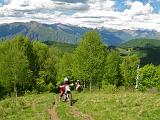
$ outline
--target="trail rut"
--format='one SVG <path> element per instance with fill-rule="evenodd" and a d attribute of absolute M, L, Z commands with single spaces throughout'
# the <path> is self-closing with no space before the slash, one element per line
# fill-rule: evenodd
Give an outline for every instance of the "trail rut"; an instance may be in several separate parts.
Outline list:
<path fill-rule="evenodd" d="M 84 120 L 95 120 L 90 116 L 88 115 L 83 113 L 80 111 L 74 106 L 72 108 L 72 112 L 74 115 L 75 116 L 79 118 L 82 118 Z"/>
<path fill-rule="evenodd" d="M 49 110 L 50 120 L 59 120 L 58 115 L 57 117 L 56 107 L 57 101 L 55 96 L 54 95 L 52 104 Z"/>

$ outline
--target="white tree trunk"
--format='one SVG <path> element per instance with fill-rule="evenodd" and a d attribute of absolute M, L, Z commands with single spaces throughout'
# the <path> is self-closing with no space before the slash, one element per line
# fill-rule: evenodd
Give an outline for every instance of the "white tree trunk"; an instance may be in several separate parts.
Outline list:
<path fill-rule="evenodd" d="M 137 70 L 137 71 L 136 84 L 135 88 L 137 89 L 138 88 L 139 80 L 139 64 Z"/>
<path fill-rule="evenodd" d="M 90 80 L 89 89 L 90 87 L 90 93 L 92 89 L 92 80 Z"/>
<path fill-rule="evenodd" d="M 17 90 L 16 83 L 14 83 L 14 89 L 16 96 L 17 99 Z"/>
<path fill-rule="evenodd" d="M 86 80 L 84 80 L 83 88 L 84 87 L 85 89 L 86 85 Z"/>
<path fill-rule="evenodd" d="M 17 91 L 16 80 L 17 78 L 15 74 L 15 76 L 14 87 L 15 95 L 16 93 L 16 99 L 17 97 Z"/>

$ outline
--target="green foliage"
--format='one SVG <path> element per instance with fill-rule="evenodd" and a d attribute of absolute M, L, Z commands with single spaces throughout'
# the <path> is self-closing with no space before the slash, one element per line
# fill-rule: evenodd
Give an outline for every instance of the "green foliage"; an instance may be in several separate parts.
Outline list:
<path fill-rule="evenodd" d="M 134 54 L 138 56 L 140 56 L 138 57 L 142 60 L 141 61 L 140 65 L 143 66 L 149 64 L 160 65 L 160 58 L 158 54 L 160 54 L 160 40 L 148 39 L 134 39 L 136 40 L 132 40 L 125 43 L 120 46 L 121 47 L 128 50 L 127 52 L 129 52 L 126 54 Z"/>
<path fill-rule="evenodd" d="M 120 69 L 121 58 L 119 52 L 115 51 L 111 51 L 107 56 L 105 62 L 104 73 L 103 78 L 104 82 L 103 84 L 107 83 L 118 86 L 122 85 L 122 80 L 121 76 Z"/>
<path fill-rule="evenodd" d="M 39 93 L 47 91 L 47 87 L 45 82 L 43 78 L 37 78 L 36 81 L 36 89 L 38 92 Z"/>
<path fill-rule="evenodd" d="M 14 45 L 18 47 L 18 49 L 22 50 L 25 56 L 26 56 L 29 63 L 30 70 L 34 71 L 34 67 L 36 56 L 33 52 L 33 46 L 30 40 L 26 37 L 19 35 L 17 35 L 14 39 L 13 37 L 12 43 L 14 47 Z"/>
<path fill-rule="evenodd" d="M 1 51 L 0 56 L 0 81 L 1 87 L 2 85 L 4 89 L 1 91 L 5 90 L 3 91 L 7 90 L 7 92 L 11 92 L 13 88 L 17 91 L 20 91 L 27 88 L 28 84 L 30 83 L 29 79 L 32 73 L 31 72 L 29 69 L 29 64 L 27 58 L 24 54 L 23 50 L 16 45 L 12 45 L 14 41 L 7 41 L 3 43 L 0 46 Z"/>
<path fill-rule="evenodd" d="M 149 48 L 154 47 L 160 47 L 160 40 L 150 39 L 133 39 L 135 40 L 131 40 L 127 42 L 120 45 L 120 47 L 127 48 L 142 47 L 140 48 L 144 47 L 142 48 L 147 48 L 151 47 Z"/>
<path fill-rule="evenodd" d="M 11 40 L 0 42 L 0 96 L 1 98 L 7 94 L 11 95 L 14 90 L 16 94 L 21 95 L 26 91 L 30 91 L 34 90 L 40 93 L 46 91 L 55 91 L 56 85 L 59 85 L 62 80 L 66 77 L 73 81 L 80 79 L 85 87 L 91 87 L 91 86 L 105 89 L 108 86 L 116 86 L 118 87 L 123 85 L 126 87 L 134 86 L 136 82 L 135 79 L 137 75 L 137 67 L 140 62 L 139 58 L 134 55 L 138 55 L 141 59 L 142 64 L 144 56 L 149 58 L 145 60 L 150 61 L 149 55 L 153 53 L 157 54 L 160 52 L 156 52 L 157 48 L 153 51 L 147 52 L 144 54 L 140 51 L 135 52 L 133 48 L 130 52 L 123 49 L 119 49 L 111 50 L 105 46 L 101 39 L 100 35 L 95 31 L 91 31 L 86 33 L 80 42 L 78 46 L 74 45 L 55 43 L 47 45 L 38 41 L 31 41 L 27 38 L 23 36 L 17 36 Z M 141 84 L 141 88 L 160 87 L 159 80 L 160 68 L 155 66 L 150 65 L 143 68 L 141 68 Z M 142 46 L 148 49 L 151 41 L 143 40 L 142 41 L 143 44 L 147 41 L 147 46 Z M 154 45 L 155 44 L 160 41 L 152 41 Z M 159 59 L 156 54 L 155 61 Z M 128 54 L 130 56 L 124 56 Z"/>
<path fill-rule="evenodd" d="M 63 55 L 63 52 L 61 51 L 62 50 L 56 47 L 50 47 L 49 50 L 49 55 L 53 62 L 54 61 L 56 63 L 58 63 Z"/>
<path fill-rule="evenodd" d="M 60 60 L 62 59 L 63 53 L 61 50 L 55 47 L 51 47 L 50 49 L 49 47 L 49 57 L 51 64 L 47 67 L 49 67 L 51 71 L 49 72 L 51 73 L 50 76 L 52 76 L 51 82 L 55 85 L 56 85 L 59 79 L 57 79 L 59 67 Z"/>
<path fill-rule="evenodd" d="M 53 92 L 54 91 L 54 87 L 52 83 L 50 82 L 47 87 L 48 87 L 48 91 L 50 92 Z"/>
<path fill-rule="evenodd" d="M 58 61 L 60 51 L 59 53 L 57 49 L 48 48 L 48 46 L 42 43 L 38 42 L 31 42 L 28 38 L 21 36 L 17 36 L 11 40 L 6 41 L 0 43 L 0 91 L 1 89 L 0 95 L 1 97 L 14 91 L 19 94 L 23 94 L 21 92 L 28 90 L 30 91 L 36 89 L 40 92 L 48 90 L 47 87 L 49 83 L 56 84 L 56 68 L 55 66 Z"/>
<path fill-rule="evenodd" d="M 124 81 L 123 82 L 123 83 L 125 87 L 129 87 L 135 85 L 136 82 L 135 79 L 137 75 L 137 68 L 140 62 L 139 58 L 135 56 L 128 56 L 124 58 L 123 59 L 122 63 L 120 67 L 121 69 L 121 73 Z"/>
<path fill-rule="evenodd" d="M 42 68 L 42 65 L 44 61 L 45 61 L 48 56 L 48 46 L 40 42 L 33 42 L 33 51 L 36 56 L 36 61 L 35 66 L 37 70 Z"/>
<path fill-rule="evenodd" d="M 52 41 L 44 41 L 46 42 L 42 42 L 48 45 L 50 47 L 58 48 L 59 49 L 63 52 L 67 52 L 72 53 L 74 51 L 77 46 L 78 45 L 65 43 L 60 43 Z"/>
<path fill-rule="evenodd" d="M 64 54 L 60 60 L 57 66 L 58 66 L 57 73 L 57 79 L 59 85 L 65 77 L 69 78 L 73 77 L 71 75 L 71 68 L 72 58 L 72 54 L 66 53 L 64 53 Z"/>
<path fill-rule="evenodd" d="M 56 73 L 57 75 L 56 68 L 56 61 L 57 59 L 52 50 L 53 49 L 49 49 L 48 46 L 42 43 L 38 42 L 33 42 L 33 50 L 35 55 L 36 53 L 36 62 L 35 66 L 36 70 L 35 68 L 36 77 L 35 75 L 36 79 L 36 86 L 38 91 L 41 92 L 46 91 L 47 89 L 47 85 L 50 83 L 54 84 L 55 86 L 56 82 Z"/>
<path fill-rule="evenodd" d="M 140 89 L 143 88 L 149 88 L 156 87 L 160 88 L 160 67 L 157 67 L 151 64 L 152 65 L 146 65 L 142 68 L 140 70 L 140 75 L 141 73 L 140 80 Z"/>
<path fill-rule="evenodd" d="M 87 32 L 82 39 L 79 45 L 74 52 L 73 56 L 72 73 L 75 79 L 88 80 L 95 82 L 93 83 L 98 83 L 101 79 L 102 81 L 103 69 L 103 64 L 105 56 L 105 46 L 102 42 L 99 34 L 95 31 L 90 31 L 92 32 Z"/>
<path fill-rule="evenodd" d="M 103 84 L 102 88 L 105 93 L 114 93 L 118 91 L 117 86 L 109 84 L 108 85 L 104 84 Z"/>

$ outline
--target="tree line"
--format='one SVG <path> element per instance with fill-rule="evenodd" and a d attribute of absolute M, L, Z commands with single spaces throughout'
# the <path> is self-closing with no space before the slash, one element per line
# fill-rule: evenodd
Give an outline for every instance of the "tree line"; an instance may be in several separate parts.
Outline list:
<path fill-rule="evenodd" d="M 64 77 L 68 77 L 73 82 L 79 79 L 82 83 L 85 88 L 92 90 L 93 87 L 101 89 L 109 85 L 113 85 L 117 87 L 122 86 L 128 88 L 132 87 L 133 89 L 137 83 L 136 79 L 138 76 L 138 89 L 144 89 L 153 87 L 160 88 L 160 66 L 148 65 L 142 67 L 138 70 L 137 68 L 140 63 L 140 59 L 135 55 L 121 56 L 119 52 L 116 50 L 109 49 L 102 41 L 100 35 L 95 31 L 91 31 L 84 34 L 80 42 L 73 52 L 73 53 L 61 51 L 61 50 L 53 46 L 48 46 L 45 44 L 38 41 L 30 41 L 27 37 L 21 36 L 17 36 L 13 39 L 0 42 L 0 98 L 7 95 L 11 96 L 13 92 L 17 95 L 16 96 L 24 94 L 27 91 L 35 91 L 39 93 L 47 91 L 53 92 L 62 81 L 63 81 Z M 136 72 L 139 71 L 139 74 Z"/>

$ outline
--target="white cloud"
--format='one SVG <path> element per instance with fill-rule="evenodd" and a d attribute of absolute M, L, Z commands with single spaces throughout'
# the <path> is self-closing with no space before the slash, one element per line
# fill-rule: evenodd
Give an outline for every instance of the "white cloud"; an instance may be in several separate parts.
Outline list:
<path fill-rule="evenodd" d="M 104 26 L 106 27 L 118 29 L 136 29 L 140 28 L 149 29 L 155 29 L 159 31 L 160 31 L 160 14 L 157 14 L 153 13 L 153 7 L 149 4 L 151 3 L 144 4 L 138 1 L 132 2 L 129 0 L 127 0 L 126 5 L 128 5 L 129 9 L 124 10 L 123 12 L 115 11 L 114 4 L 115 6 L 115 0 L 89 0 L 86 2 L 79 0 L 77 2 L 73 1 L 65 0 L 16 0 L 10 0 L 9 3 L 0 7 L 0 23 L 21 22 L 26 22 L 32 20 L 39 21 L 37 22 L 53 23 L 57 22 L 66 24 L 70 24 L 88 27 L 92 27 L 92 28 Z"/>
<path fill-rule="evenodd" d="M 89 26 L 87 25 L 94 27 L 99 27 L 103 26 L 112 28 L 121 29 L 137 29 L 141 28 L 146 29 L 155 29 L 159 31 L 160 31 L 160 22 L 159 24 L 157 18 L 160 18 L 160 15 L 155 14 L 151 11 L 153 11 L 153 7 L 148 3 L 144 5 L 141 2 L 137 1 L 134 2 L 128 1 L 127 5 L 131 7 L 130 8 L 125 10 L 124 12 L 114 11 L 113 5 L 114 7 L 114 1 L 111 1 L 112 3 L 110 7 L 107 8 L 110 8 L 105 10 L 103 7 L 99 7 L 101 4 L 97 4 L 97 8 L 99 9 L 91 9 L 87 12 L 80 12 L 73 15 L 73 17 L 78 18 L 82 18 L 80 19 L 82 22 L 78 25 L 85 26 L 83 25 Z M 84 23 L 83 21 L 87 21 L 87 20 L 91 22 L 89 24 L 86 22 Z M 104 4 L 102 1 L 102 6 Z M 101 8 L 103 9 L 100 9 Z"/>
<path fill-rule="evenodd" d="M 127 12 L 129 13 L 127 14 L 151 14 L 153 10 L 153 8 L 148 2 L 146 5 L 142 5 L 144 4 L 138 1 L 134 1 L 136 2 L 131 3 L 131 7 L 128 11 L 128 9 L 124 11 Z"/>
<path fill-rule="evenodd" d="M 18 0 L 20 1 L 16 0 L 10 0 L 8 4 L 3 6 L 1 9 L 8 10 L 32 10 L 42 8 L 50 8 L 54 6 L 56 5 L 50 0 L 44 0 L 46 1 L 40 0 Z"/>
<path fill-rule="evenodd" d="M 111 10 L 115 3 L 115 1 L 109 0 L 90 0 L 89 2 L 90 10 L 106 10 L 104 11 L 108 10 Z"/>
<path fill-rule="evenodd" d="M 132 1 L 130 0 L 126 0 L 125 3 L 125 5 L 130 6 L 132 5 Z"/>

